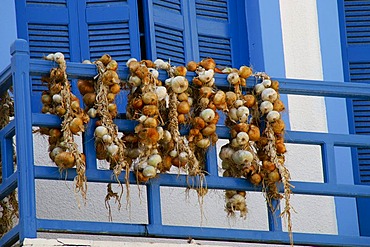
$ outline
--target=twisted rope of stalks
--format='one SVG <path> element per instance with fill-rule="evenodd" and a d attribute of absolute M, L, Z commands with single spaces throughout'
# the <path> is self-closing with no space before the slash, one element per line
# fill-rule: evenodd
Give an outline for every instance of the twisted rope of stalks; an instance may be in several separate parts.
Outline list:
<path fill-rule="evenodd" d="M 183 151 L 187 153 L 188 155 L 188 163 L 187 163 L 189 175 L 194 176 L 199 175 L 202 173 L 200 168 L 199 166 L 199 162 L 196 157 L 194 153 L 189 146 L 187 142 L 187 140 L 185 136 L 181 136 L 179 131 L 178 122 L 177 101 L 178 103 L 177 94 L 170 90 L 169 95 L 169 110 L 170 108 L 169 114 L 169 118 L 170 120 L 169 125 L 169 129 L 173 139 L 177 145 L 178 152 L 182 152 Z"/>
<path fill-rule="evenodd" d="M 74 180 L 75 184 L 75 192 L 80 192 L 83 199 L 84 203 L 86 203 L 87 195 L 87 187 L 86 166 L 85 161 L 81 158 L 81 154 L 76 143 L 75 143 L 73 135 L 69 127 L 69 123 L 73 120 L 74 116 L 73 109 L 72 111 L 71 105 L 72 101 L 71 97 L 72 95 L 69 82 L 67 77 L 66 68 L 66 63 L 64 62 L 59 64 L 59 67 L 63 70 L 64 74 L 64 80 L 62 83 L 62 89 L 60 93 L 63 99 L 63 103 L 66 107 L 66 112 L 63 116 L 63 120 L 61 125 L 62 129 L 64 144 L 69 151 L 71 152 L 75 159 L 76 169 L 77 174 Z"/>
<path fill-rule="evenodd" d="M 272 128 L 270 123 L 266 122 L 266 133 L 268 140 L 268 145 L 264 147 L 269 156 L 278 169 L 280 175 L 283 183 L 284 191 L 283 197 L 285 202 L 285 206 L 283 210 L 280 215 L 281 217 L 285 216 L 287 220 L 288 224 L 288 229 L 291 246 L 293 244 L 292 219 L 291 218 L 291 210 L 294 210 L 290 202 L 290 197 L 292 193 L 291 188 L 293 187 L 290 183 L 290 172 L 279 160 L 276 153 L 276 147 L 275 143 L 276 139 Z"/>
<path fill-rule="evenodd" d="M 122 168 L 126 168 L 126 177 L 125 175 L 127 193 L 126 197 L 126 201 L 129 202 L 129 196 L 130 198 L 129 189 L 129 171 L 130 167 L 127 161 L 126 161 L 124 152 L 125 146 L 122 140 L 118 136 L 118 127 L 114 123 L 112 117 L 109 112 L 108 107 L 109 104 L 107 96 L 109 91 L 109 87 L 102 82 L 103 73 L 105 72 L 105 67 L 101 61 L 95 61 L 98 71 L 98 75 L 97 80 L 94 81 L 94 86 L 96 94 L 96 101 L 95 105 L 98 113 L 101 117 L 101 121 L 103 126 L 107 128 L 109 135 L 113 138 L 113 143 L 119 147 L 117 156 L 119 159 L 115 161 L 115 165 L 113 168 L 113 173 L 118 183 L 121 187 L 121 192 L 118 200 L 119 204 L 119 208 L 121 206 L 120 202 L 123 194 L 123 189 L 122 185 L 119 180 L 119 177 L 122 172 Z M 112 185 L 108 184 L 108 193 L 111 189 L 111 186 Z M 110 193 L 107 194 L 106 201 L 110 199 L 109 195 Z"/>

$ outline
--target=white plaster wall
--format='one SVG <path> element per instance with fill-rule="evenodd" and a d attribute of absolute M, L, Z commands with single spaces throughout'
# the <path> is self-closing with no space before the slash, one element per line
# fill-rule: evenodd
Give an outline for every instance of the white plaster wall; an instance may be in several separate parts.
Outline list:
<path fill-rule="evenodd" d="M 322 80 L 323 75 L 318 25 L 317 8 L 315 0 L 280 0 L 280 6 L 282 25 L 284 54 L 286 74 L 287 78 Z M 335 205 L 333 197 L 316 197 L 301 195 L 295 195 L 292 199 L 292 204 L 298 213 L 293 215 L 293 223 L 294 231 L 301 232 L 313 232 L 337 234 L 337 228 L 335 212 Z M 288 101 L 289 115 L 291 130 L 300 131 L 327 132 L 327 125 L 325 103 L 324 98 L 320 97 L 313 97 L 294 95 L 288 95 Z M 291 171 L 293 180 L 323 182 L 323 174 L 321 158 L 321 151 L 320 146 L 291 144 L 287 148 L 287 166 Z"/>

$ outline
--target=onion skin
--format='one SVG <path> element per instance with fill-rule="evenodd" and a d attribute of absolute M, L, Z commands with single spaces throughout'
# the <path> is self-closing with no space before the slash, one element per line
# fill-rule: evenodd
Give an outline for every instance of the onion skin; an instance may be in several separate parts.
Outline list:
<path fill-rule="evenodd" d="M 121 89 L 119 84 L 112 84 L 114 85 L 110 86 L 110 92 L 114 94 L 118 94 L 119 93 Z"/>
<path fill-rule="evenodd" d="M 66 152 L 61 152 L 55 156 L 54 161 L 58 167 L 62 168 L 60 169 L 65 169 L 72 168 L 75 164 L 75 159 L 72 153 Z"/>
<path fill-rule="evenodd" d="M 187 66 L 187 70 L 193 72 L 197 69 L 197 63 L 193 61 L 189 61 L 191 62 L 188 62 Z"/>
<path fill-rule="evenodd" d="M 93 84 L 90 81 L 86 80 L 78 80 L 77 85 L 78 88 L 81 94 L 84 95 L 88 93 L 93 93 L 95 92 Z"/>
<path fill-rule="evenodd" d="M 188 102 L 187 101 L 183 101 L 177 106 L 177 110 L 179 114 L 186 114 L 190 112 L 190 106 Z"/>

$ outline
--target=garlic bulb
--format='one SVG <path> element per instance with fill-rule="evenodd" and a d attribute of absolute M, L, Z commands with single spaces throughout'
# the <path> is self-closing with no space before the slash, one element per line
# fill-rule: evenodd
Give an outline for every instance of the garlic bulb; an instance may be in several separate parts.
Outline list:
<path fill-rule="evenodd" d="M 229 74 L 228 74 L 227 78 L 228 82 L 232 85 L 234 85 L 238 83 L 239 83 L 239 77 L 238 73 L 234 72 L 233 72 Z"/>
<path fill-rule="evenodd" d="M 266 118 L 268 121 L 268 122 L 272 123 L 270 122 L 274 122 L 279 119 L 280 119 L 280 113 L 276 111 L 271 111 L 267 114 Z"/>
<path fill-rule="evenodd" d="M 95 118 L 97 113 L 96 109 L 94 108 L 90 108 L 87 113 L 88 114 L 90 118 Z"/>
<path fill-rule="evenodd" d="M 220 152 L 219 155 L 220 159 L 222 160 L 231 159 L 232 156 L 235 151 L 235 150 L 229 147 L 222 147 Z"/>
<path fill-rule="evenodd" d="M 188 87 L 188 81 L 185 77 L 181 76 L 177 76 L 173 78 L 171 82 L 171 87 L 172 89 L 175 93 L 179 94 L 186 91 Z"/>
<path fill-rule="evenodd" d="M 244 103 L 243 100 L 239 99 L 237 100 L 236 100 L 234 104 L 235 108 L 237 108 L 241 106 L 243 106 Z"/>
<path fill-rule="evenodd" d="M 236 139 L 239 145 L 242 146 L 248 144 L 249 141 L 249 137 L 247 133 L 245 132 L 239 132 L 237 135 Z"/>
<path fill-rule="evenodd" d="M 260 110 L 262 114 L 265 114 L 273 110 L 273 104 L 269 101 L 263 101 L 260 105 Z"/>
<path fill-rule="evenodd" d="M 253 156 L 249 151 L 243 150 L 237 150 L 232 156 L 232 160 L 238 165 L 246 164 L 247 163 L 252 161 L 253 160 Z"/>
<path fill-rule="evenodd" d="M 269 79 L 265 79 L 262 81 L 262 85 L 263 84 L 265 88 L 267 88 L 271 86 L 271 80 Z"/>
<path fill-rule="evenodd" d="M 255 91 L 257 95 L 263 93 L 261 92 L 265 90 L 265 89 L 264 85 L 261 83 L 257 84 L 256 84 L 254 88 Z"/>
<path fill-rule="evenodd" d="M 173 156 L 173 158 L 178 156 L 178 153 L 176 149 L 172 150 L 169 154 L 172 158 Z"/>
<path fill-rule="evenodd" d="M 158 154 L 154 154 L 150 156 L 147 162 L 149 166 L 157 167 L 159 163 L 163 162 L 162 161 L 162 159 L 160 155 Z"/>
<path fill-rule="evenodd" d="M 261 97 L 263 101 L 269 101 L 273 103 L 277 98 L 278 96 L 276 91 L 272 88 L 266 88 L 266 89 L 262 91 Z"/>
<path fill-rule="evenodd" d="M 179 157 L 179 161 L 182 163 L 187 163 L 188 159 L 188 154 L 185 152 L 181 152 L 178 157 Z"/>
<path fill-rule="evenodd" d="M 206 122 L 211 122 L 215 117 L 215 112 L 211 109 L 208 108 L 204 110 L 200 113 L 200 117 Z"/>
<path fill-rule="evenodd" d="M 165 81 L 165 85 L 167 86 L 171 86 L 172 82 L 172 78 L 173 79 L 171 76 L 169 79 L 168 77 Z"/>
<path fill-rule="evenodd" d="M 94 135 L 95 133 L 95 137 L 100 138 L 101 138 L 106 134 L 108 134 L 108 129 L 106 127 L 102 126 L 98 126 L 95 130 Z"/>
<path fill-rule="evenodd" d="M 207 83 L 207 82 L 211 81 L 214 75 L 214 70 L 212 69 L 208 69 L 210 70 L 206 70 L 203 72 L 199 73 L 199 78 L 203 83 Z"/>
<path fill-rule="evenodd" d="M 229 110 L 229 114 L 228 115 L 230 119 L 234 121 L 238 121 L 239 119 L 239 117 L 237 115 L 237 110 L 236 108 L 232 108 Z"/>
<path fill-rule="evenodd" d="M 47 60 L 54 61 L 55 59 L 55 55 L 53 54 L 49 54 L 43 58 Z"/>
<path fill-rule="evenodd" d="M 59 94 L 54 94 L 52 98 L 55 103 L 60 104 L 62 101 L 62 96 Z"/>
<path fill-rule="evenodd" d="M 105 136 L 104 134 L 102 138 L 103 142 L 110 144 L 111 142 L 112 144 L 113 139 L 112 138 L 109 134 L 105 134 Z"/>
<path fill-rule="evenodd" d="M 134 61 L 137 62 L 137 59 L 135 58 L 131 58 L 126 62 L 126 66 L 129 67 L 129 64 Z"/>
<path fill-rule="evenodd" d="M 164 134 L 164 132 L 163 127 L 159 126 L 157 127 L 157 131 L 159 135 L 159 140 L 161 140 L 163 138 Z"/>
<path fill-rule="evenodd" d="M 54 58 L 55 62 L 59 64 L 65 62 L 65 58 L 63 53 L 59 52 L 58 52 L 54 54 Z"/>
<path fill-rule="evenodd" d="M 157 96 L 159 101 L 161 101 L 165 99 L 168 94 L 167 95 L 167 91 L 166 87 L 162 86 L 158 86 L 155 90 L 155 92 Z"/>
<path fill-rule="evenodd" d="M 143 169 L 143 174 L 145 177 L 152 178 L 156 176 L 157 172 L 155 167 L 149 165 L 147 166 Z"/>
<path fill-rule="evenodd" d="M 128 81 L 131 86 L 133 87 L 137 87 L 141 85 L 141 79 L 137 76 L 130 76 Z"/>
<path fill-rule="evenodd" d="M 158 70 L 157 70 L 153 68 L 148 68 L 148 70 L 156 80 L 157 78 L 158 80 L 159 74 Z"/>
<path fill-rule="evenodd" d="M 107 151 L 110 156 L 113 156 L 117 154 L 119 150 L 119 147 L 117 145 L 113 144 L 112 144 L 107 147 Z"/>
<path fill-rule="evenodd" d="M 156 59 L 154 62 L 156 68 L 159 69 L 166 70 L 170 67 L 169 63 L 165 62 L 161 59 Z"/>
<path fill-rule="evenodd" d="M 166 143 L 170 142 L 172 138 L 171 134 L 168 130 L 164 130 L 163 135 L 163 139 L 162 139 L 164 143 Z"/>
<path fill-rule="evenodd" d="M 244 123 L 246 123 L 248 121 L 249 115 L 248 114 L 244 114 L 240 117 L 239 118 L 239 122 Z"/>
<path fill-rule="evenodd" d="M 242 117 L 244 115 L 249 115 L 249 109 L 245 106 L 240 106 L 237 110 L 236 114 L 238 118 Z"/>

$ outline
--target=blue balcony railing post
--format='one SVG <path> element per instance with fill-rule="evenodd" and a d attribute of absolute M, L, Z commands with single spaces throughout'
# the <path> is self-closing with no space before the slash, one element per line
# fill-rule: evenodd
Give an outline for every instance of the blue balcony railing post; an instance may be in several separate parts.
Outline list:
<path fill-rule="evenodd" d="M 34 169 L 33 146 L 31 100 L 31 88 L 29 76 L 30 72 L 30 59 L 28 43 L 24 40 L 18 40 L 15 41 L 11 47 L 11 68 L 13 79 L 14 92 L 15 112 L 16 149 L 17 157 L 18 187 L 19 211 L 20 239 L 22 242 L 24 238 L 34 238 L 37 236 L 36 231 L 36 214 Z"/>

